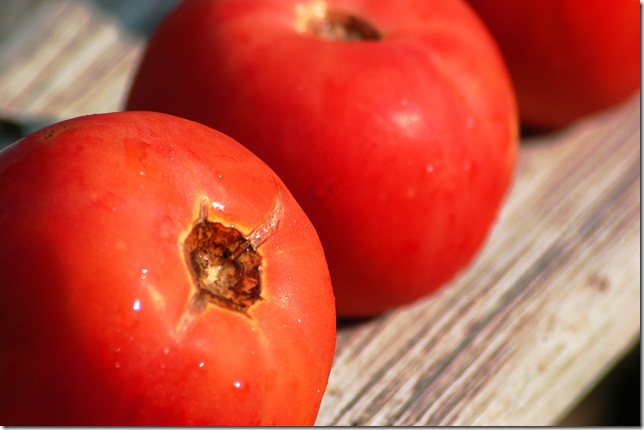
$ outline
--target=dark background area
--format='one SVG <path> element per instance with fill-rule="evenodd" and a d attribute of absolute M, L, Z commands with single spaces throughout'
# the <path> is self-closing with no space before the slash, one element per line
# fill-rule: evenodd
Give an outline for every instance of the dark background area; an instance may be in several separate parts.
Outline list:
<path fill-rule="evenodd" d="M 615 367 L 605 378 L 601 380 L 568 416 L 561 421 L 559 425 L 570 426 L 642 426 L 641 409 L 641 344 L 638 343 Z"/>

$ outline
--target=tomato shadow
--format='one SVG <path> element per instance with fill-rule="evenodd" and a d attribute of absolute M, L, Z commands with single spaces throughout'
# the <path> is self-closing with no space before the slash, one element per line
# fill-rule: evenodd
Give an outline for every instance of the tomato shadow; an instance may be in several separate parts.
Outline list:
<path fill-rule="evenodd" d="M 40 117 L 37 118 L 33 117 L 22 116 L 15 118 L 1 116 L 0 119 L 0 150 L 36 131 L 39 130 L 56 122 L 56 120 L 52 118 Z"/>
<path fill-rule="evenodd" d="M 93 0 L 96 5 L 116 18 L 119 22 L 128 32 L 144 36 L 149 37 L 165 16 L 179 4 L 180 0 L 149 0 L 143 1 L 121 0 Z"/>
<path fill-rule="evenodd" d="M 336 326 L 338 331 L 343 331 L 358 327 L 372 322 L 378 318 L 378 316 L 374 316 L 372 317 L 350 317 L 352 318 L 346 317 L 338 317 L 336 321 Z"/>
<path fill-rule="evenodd" d="M 521 126 L 520 137 L 522 140 L 527 139 L 546 136 L 553 132 L 550 130 L 536 128 L 532 128 L 527 126 Z"/>
<path fill-rule="evenodd" d="M 565 136 L 567 134 L 571 132 L 571 127 L 561 127 L 554 129 L 522 128 L 520 135 L 520 147 L 535 147 L 547 145 L 550 146 L 555 142 L 562 140 Z"/>

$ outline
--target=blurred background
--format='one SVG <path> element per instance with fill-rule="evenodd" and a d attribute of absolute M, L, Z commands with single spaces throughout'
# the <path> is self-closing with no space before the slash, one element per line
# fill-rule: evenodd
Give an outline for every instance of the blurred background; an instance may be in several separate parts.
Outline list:
<path fill-rule="evenodd" d="M 0 5 L 0 145 L 6 145 L 35 130 L 58 120 L 89 113 L 120 110 L 133 73 L 143 51 L 146 40 L 165 14 L 177 4 L 179 0 L 1 0 Z M 641 356 L 639 344 L 596 386 L 560 424 L 571 426 L 641 426 Z M 64 76 L 47 73 L 61 61 L 78 63 L 77 74 Z M 55 38 L 60 49 L 54 52 L 47 49 L 49 45 L 34 42 Z M 74 92 L 68 90 L 73 82 Z M 83 38 L 92 38 L 92 44 Z"/>

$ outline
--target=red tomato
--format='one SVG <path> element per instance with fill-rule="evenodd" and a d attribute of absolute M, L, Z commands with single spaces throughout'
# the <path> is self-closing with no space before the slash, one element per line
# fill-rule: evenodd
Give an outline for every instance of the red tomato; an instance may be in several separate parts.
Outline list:
<path fill-rule="evenodd" d="M 415 300 L 439 288 L 469 264 L 487 236 L 513 177 L 517 150 L 517 117 L 513 93 L 500 56 L 492 40 L 477 16 L 463 1 L 413 1 L 351 0 L 303 3 L 298 0 L 211 0 L 183 2 L 163 23 L 152 38 L 131 91 L 127 108 L 163 111 L 186 117 L 225 131 L 266 161 L 282 178 L 317 228 L 328 259 L 340 316 L 369 316 Z"/>
<path fill-rule="evenodd" d="M 527 1 L 505 0 L 469 0 L 484 20 L 497 40 L 505 57 L 517 94 L 521 119 L 526 126 L 538 129 L 550 129 L 564 126 L 576 120 L 620 102 L 637 91 L 640 85 L 640 3 L 636 0 L 549 0 Z"/>
<path fill-rule="evenodd" d="M 257 424 L 310 425 L 314 423 L 331 368 L 335 342 L 334 300 L 324 254 L 314 228 L 278 177 L 262 162 L 229 137 L 196 123 L 162 114 L 133 112 L 87 116 L 65 121 L 38 131 L 0 153 L 0 423 L 14 425 L 253 425 Z"/>

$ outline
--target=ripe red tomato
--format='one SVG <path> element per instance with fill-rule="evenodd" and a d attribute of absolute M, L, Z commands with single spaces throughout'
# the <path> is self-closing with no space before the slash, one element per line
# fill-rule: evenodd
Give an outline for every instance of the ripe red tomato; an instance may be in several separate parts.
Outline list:
<path fill-rule="evenodd" d="M 87 116 L 65 121 L 38 131 L 0 153 L 0 421 L 4 424 L 57 425 L 196 425 L 313 424 L 327 383 L 335 347 L 335 311 L 330 279 L 320 242 L 312 225 L 278 177 L 263 163 L 235 141 L 200 124 L 162 114 L 133 112 Z"/>
<path fill-rule="evenodd" d="M 163 111 L 196 120 L 225 132 L 256 153 L 280 175 L 317 228 L 328 260 L 340 316 L 368 316 L 408 303 L 437 289 L 470 263 L 487 236 L 513 177 L 517 150 L 517 117 L 514 96 L 500 55 L 481 21 L 463 1 L 412 1 L 352 0 L 303 3 L 298 0 L 224 0 L 188 1 L 182 3 L 154 33 L 131 90 L 127 108 Z"/>
<path fill-rule="evenodd" d="M 528 1 L 504 0 L 469 0 L 484 20 L 497 40 L 504 55 L 516 90 L 521 120 L 528 127 L 539 129 L 550 129 L 564 126 L 576 120 L 620 102 L 634 93 L 640 85 L 640 3 L 636 0 L 550 0 Z"/>

